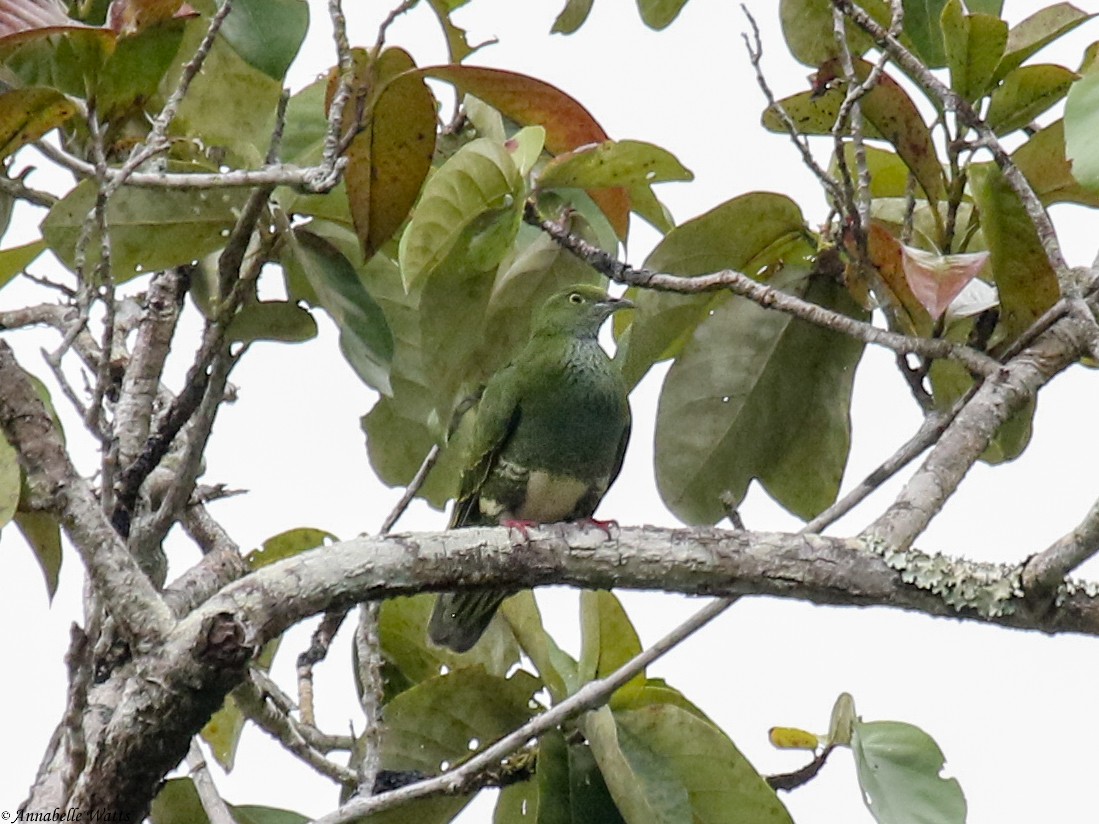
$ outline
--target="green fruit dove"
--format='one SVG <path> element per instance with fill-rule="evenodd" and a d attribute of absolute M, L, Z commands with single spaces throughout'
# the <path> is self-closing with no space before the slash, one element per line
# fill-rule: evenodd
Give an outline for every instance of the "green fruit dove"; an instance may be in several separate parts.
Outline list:
<path fill-rule="evenodd" d="M 629 300 L 613 298 L 594 285 L 576 285 L 553 295 L 534 315 L 530 340 L 515 358 L 489 380 L 477 409 L 471 445 L 449 527 L 504 525 L 523 531 L 530 525 L 566 521 L 589 521 L 605 529 L 607 524 L 592 520 L 595 509 L 620 470 L 632 423 L 626 386 L 619 371 L 597 341 L 599 329 L 613 312 L 634 306 Z M 482 635 L 502 601 L 511 593 L 504 591 L 475 591 L 440 594 L 427 630 L 432 641 L 460 653 L 470 649 Z"/>

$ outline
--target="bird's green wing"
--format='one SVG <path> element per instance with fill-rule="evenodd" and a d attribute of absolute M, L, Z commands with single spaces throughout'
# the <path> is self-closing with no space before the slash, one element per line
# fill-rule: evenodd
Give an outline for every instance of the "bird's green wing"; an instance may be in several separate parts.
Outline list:
<path fill-rule="evenodd" d="M 630 437 L 632 425 L 632 417 L 628 404 L 626 410 L 626 416 L 621 436 L 618 443 L 614 464 L 608 479 L 608 489 L 614 482 L 621 471 L 628 442 Z"/>
<path fill-rule="evenodd" d="M 449 525 L 450 529 L 480 523 L 480 492 L 496 461 L 519 423 L 521 390 L 518 373 L 510 364 L 491 378 L 475 412 L 476 417 L 466 465 L 461 475 L 459 491 Z"/>

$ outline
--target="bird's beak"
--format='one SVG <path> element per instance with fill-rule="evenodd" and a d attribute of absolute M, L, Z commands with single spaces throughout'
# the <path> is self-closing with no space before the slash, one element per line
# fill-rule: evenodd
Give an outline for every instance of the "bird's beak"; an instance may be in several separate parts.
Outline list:
<path fill-rule="evenodd" d="M 599 303 L 605 308 L 608 314 L 624 309 L 630 309 L 635 308 L 635 303 L 625 298 L 617 298 L 609 296 Z"/>

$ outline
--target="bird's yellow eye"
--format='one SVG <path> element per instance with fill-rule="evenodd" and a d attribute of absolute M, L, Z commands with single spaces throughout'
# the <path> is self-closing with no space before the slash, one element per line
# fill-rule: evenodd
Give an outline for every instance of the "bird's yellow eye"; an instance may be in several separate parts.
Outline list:
<path fill-rule="evenodd" d="M 579 304 L 583 302 L 583 298 L 581 294 L 574 292 L 569 295 L 569 301 L 574 304 Z"/>

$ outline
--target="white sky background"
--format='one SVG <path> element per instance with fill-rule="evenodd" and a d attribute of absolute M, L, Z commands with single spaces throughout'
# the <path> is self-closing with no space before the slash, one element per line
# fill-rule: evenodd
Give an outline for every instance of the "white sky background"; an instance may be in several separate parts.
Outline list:
<path fill-rule="evenodd" d="M 718 722 L 762 772 L 784 772 L 803 765 L 806 755 L 775 752 L 766 741 L 769 726 L 792 725 L 823 732 L 836 694 L 851 691 L 863 719 L 912 721 L 936 737 L 968 798 L 971 822 L 1086 820 L 1096 807 L 1099 658 L 1094 640 L 1018 632 L 886 610 L 824 609 L 794 601 L 746 599 L 649 670 L 666 678 Z M 601 0 L 578 35 L 548 35 L 560 1 L 474 0 L 455 16 L 474 42 L 499 38 L 469 61 L 533 74 L 576 96 L 615 138 L 645 139 L 671 150 L 697 177 L 693 183 L 660 185 L 658 192 L 681 222 L 747 190 L 782 191 L 801 203 L 811 225 L 824 217 L 823 199 L 789 142 L 757 125 L 763 104 L 739 37 L 747 25 L 737 5 L 723 0 L 693 0 L 666 32 L 650 32 L 627 0 Z M 309 525 L 347 537 L 376 530 L 400 492 L 380 487 L 368 465 L 357 420 L 374 399 L 339 358 L 333 331 L 323 323 L 319 339 L 302 345 L 258 344 L 233 376 L 241 400 L 223 410 L 214 432 L 205 480 L 250 489 L 250 494 L 213 505 L 213 513 L 245 549 L 285 529 Z M 918 544 L 922 548 L 1012 563 L 1040 549 L 1076 524 L 1099 494 L 1091 470 L 1099 461 L 1093 425 L 1099 390 L 1095 374 L 1076 366 L 1042 393 L 1031 446 L 1019 460 L 1001 467 L 978 466 Z M 48 610 L 40 571 L 12 528 L 0 540 L 0 659 L 3 663 L 4 746 L 0 748 L 0 810 L 12 811 L 24 797 L 64 703 L 68 623 L 79 619 L 82 572 L 75 553 L 67 553 L 59 593 Z M 854 444 L 844 488 L 857 483 L 915 431 L 920 417 L 888 354 L 870 347 L 858 372 L 854 408 Z M 337 803 L 333 788 L 252 729 L 245 733 L 233 775 L 218 780 L 228 799 L 322 814 Z M 652 433 L 661 369 L 633 394 L 635 429 L 623 474 L 599 512 L 624 524 L 676 524 L 658 499 L 652 473 Z M 872 821 L 859 798 L 850 756 L 840 750 L 816 780 L 783 798 L 799 824 Z M 346 629 L 318 673 L 318 716 L 327 730 L 362 729 L 349 674 Z M 779 96 L 803 90 L 808 70 L 788 58 L 777 24 L 777 4 L 757 0 L 749 4 L 763 31 L 767 77 Z M 662 594 L 623 592 L 621 596 L 645 643 L 655 640 L 700 606 L 700 601 Z M 393 25 L 388 42 L 408 49 L 422 66 L 445 59 L 442 39 L 426 7 Z M 1070 264 L 1088 265 L 1096 253 L 1095 213 L 1060 206 L 1055 213 Z M 312 1 L 313 30 L 289 81 L 298 89 L 332 63 L 324 2 Z M 552 631 L 566 649 L 579 646 L 574 591 L 539 592 Z M 741 511 L 749 529 L 790 530 L 800 525 L 755 489 Z M 353 45 L 370 45 L 388 3 L 348 3 Z M 1084 44 L 1099 38 L 1099 24 L 1091 23 L 1036 59 L 1076 65 Z M 42 377 L 48 374 L 37 347 L 57 345 L 50 335 L 10 335 L 23 365 Z M 288 634 L 274 671 L 285 686 L 293 685 L 293 660 L 308 641 L 312 623 Z M 831 533 L 855 534 L 896 494 L 895 480 Z M 440 529 L 446 516 L 415 505 L 398 529 Z M 27 210 L 5 240 L 6 247 L 34 239 L 41 214 Z M 657 236 L 640 224 L 627 251 L 630 262 L 641 263 Z M 171 385 L 177 385 L 197 338 L 178 336 Z M 0 294 L 0 306 L 11 307 L 42 296 L 14 283 Z M 95 467 L 89 442 L 70 415 L 66 434 L 85 447 L 83 467 Z M 176 540 L 172 575 L 194 562 L 194 549 Z M 466 811 L 465 822 L 489 822 L 492 805 L 481 801 Z M 1006 14 L 1017 21 L 1040 4 L 1008 0 Z M 1076 0 L 1079 7 L 1099 12 L 1099 0 Z M 198 329 L 193 311 L 183 331 Z"/>

